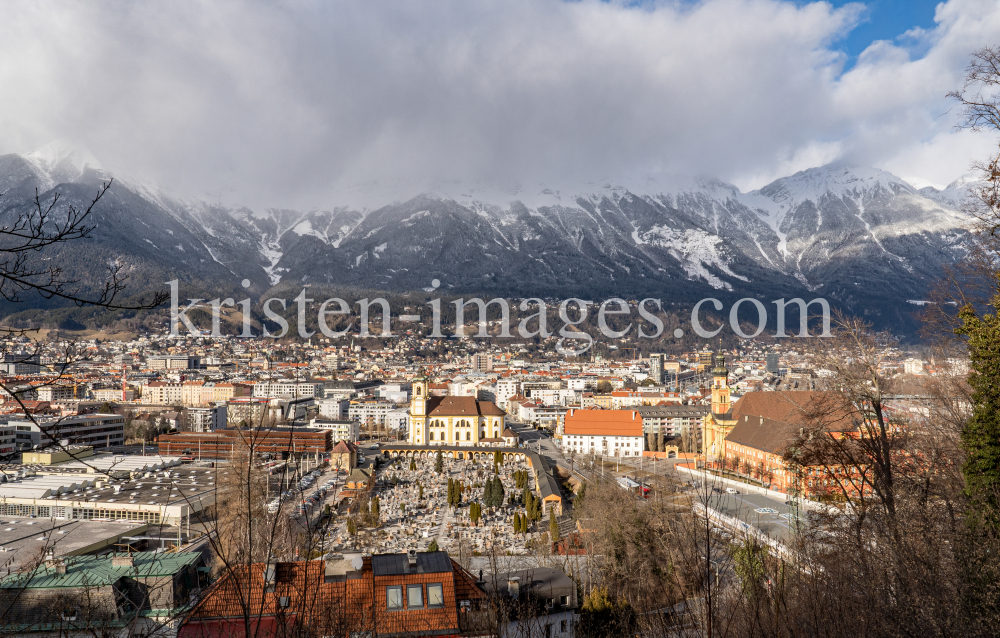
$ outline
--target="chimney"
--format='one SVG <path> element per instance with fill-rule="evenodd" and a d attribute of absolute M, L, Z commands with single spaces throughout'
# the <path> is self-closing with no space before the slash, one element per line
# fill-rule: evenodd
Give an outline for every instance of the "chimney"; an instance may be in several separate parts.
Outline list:
<path fill-rule="evenodd" d="M 265 569 L 264 574 L 265 587 L 274 587 L 276 580 L 276 565 L 273 563 L 268 563 Z"/>
<path fill-rule="evenodd" d="M 410 568 L 415 568 L 417 564 L 417 554 L 416 550 L 411 549 L 407 551 L 407 561 Z"/>
<path fill-rule="evenodd" d="M 65 562 L 60 560 L 55 567 L 55 573 L 58 575 L 65 575 L 67 572 L 67 566 Z"/>
<path fill-rule="evenodd" d="M 515 599 L 519 597 L 520 579 L 519 577 L 510 577 L 508 580 L 508 591 L 509 595 Z"/>

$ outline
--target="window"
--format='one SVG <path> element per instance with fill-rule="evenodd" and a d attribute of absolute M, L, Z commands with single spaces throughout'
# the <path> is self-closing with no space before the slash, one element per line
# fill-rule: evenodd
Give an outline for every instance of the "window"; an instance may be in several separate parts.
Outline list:
<path fill-rule="evenodd" d="M 466 432 L 466 441 L 471 440 L 471 432 Z"/>
<path fill-rule="evenodd" d="M 423 608 L 423 592 L 422 585 L 418 584 L 416 585 L 407 585 L 407 608 L 412 609 Z"/>
<path fill-rule="evenodd" d="M 441 583 L 433 583 L 427 585 L 427 604 L 428 608 L 444 608 L 443 591 L 443 587 Z"/>
<path fill-rule="evenodd" d="M 387 610 L 394 611 L 402 610 L 403 606 L 402 599 L 402 586 L 390 586 L 386 588 L 386 598 Z"/>

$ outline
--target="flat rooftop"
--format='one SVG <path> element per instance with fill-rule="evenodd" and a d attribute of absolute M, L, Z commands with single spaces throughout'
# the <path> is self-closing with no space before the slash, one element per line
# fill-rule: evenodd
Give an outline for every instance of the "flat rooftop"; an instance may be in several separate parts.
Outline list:
<path fill-rule="evenodd" d="M 38 474 L 86 474 L 99 475 L 111 472 L 125 472 L 129 473 L 158 471 L 181 464 L 180 456 L 165 456 L 157 454 L 140 455 L 114 454 L 98 454 L 89 457 L 47 465 L 39 464 L 6 464 L 0 467 L 0 472 L 9 476 L 15 475 L 19 472 L 34 472 Z"/>
<path fill-rule="evenodd" d="M 0 483 L 0 499 L 36 500 L 38 505 L 102 503 L 111 504 L 139 504 L 163 506 L 201 500 L 201 496 L 208 493 L 214 494 L 217 479 L 229 472 L 229 468 L 209 468 L 178 465 L 155 471 L 146 471 L 135 474 L 132 478 L 110 478 L 106 475 L 80 472 L 63 474 L 48 473 Z"/>
<path fill-rule="evenodd" d="M 142 535 L 148 529 L 148 525 L 135 523 L 95 521 L 64 521 L 44 519 L 31 519 L 4 517 L 0 516 L 0 570 L 16 571 L 40 558 L 50 549 L 58 556 L 75 556 L 96 552 L 120 542 L 123 538 Z"/>

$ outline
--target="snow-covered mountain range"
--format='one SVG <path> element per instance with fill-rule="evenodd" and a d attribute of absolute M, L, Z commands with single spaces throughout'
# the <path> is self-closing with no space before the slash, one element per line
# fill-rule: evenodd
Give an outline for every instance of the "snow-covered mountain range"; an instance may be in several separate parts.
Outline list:
<path fill-rule="evenodd" d="M 122 258 L 152 286 L 173 277 L 211 291 L 235 287 L 248 278 L 258 294 L 277 284 L 327 284 L 401 291 L 425 288 L 435 278 L 452 292 L 528 296 L 588 295 L 593 298 L 647 294 L 683 303 L 706 296 L 780 298 L 807 295 L 822 296 L 849 309 L 895 322 L 916 308 L 906 301 L 922 299 L 942 265 L 962 258 L 969 219 L 959 211 L 964 182 L 943 190 L 917 189 L 886 171 L 867 167 L 827 166 L 796 173 L 748 193 L 715 179 L 679 179 L 625 186 L 612 183 L 555 190 L 542 188 L 521 192 L 460 190 L 418 194 L 363 208 L 345 206 L 309 211 L 231 207 L 172 197 L 168 192 L 119 179 L 94 213 L 94 241 L 57 249 L 71 271 L 101 259 Z M 96 183 L 111 176 L 88 154 L 53 147 L 35 154 L 0 156 L 0 209 L 5 218 L 28 206 L 37 188 L 45 195 L 55 191 L 78 206 L 94 194 Z"/>

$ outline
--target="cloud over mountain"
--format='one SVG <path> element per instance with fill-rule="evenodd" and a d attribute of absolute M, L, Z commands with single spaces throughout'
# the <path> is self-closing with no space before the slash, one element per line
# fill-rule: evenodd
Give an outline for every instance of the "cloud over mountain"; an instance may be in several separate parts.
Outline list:
<path fill-rule="evenodd" d="M 531 185 L 664 173 L 717 175 L 747 190 L 801 169 L 838 160 L 883 167 L 907 179 L 944 184 L 966 172 L 970 159 L 988 154 L 993 140 L 955 132 L 945 93 L 959 85 L 970 50 L 991 42 L 1000 30 L 1000 6 L 987 0 L 951 0 L 938 6 L 935 29 L 912 32 L 893 42 L 875 42 L 847 72 L 836 42 L 862 18 L 862 6 L 756 0 L 629 3 L 534 1 L 378 3 L 322 2 L 173 2 L 4 3 L 5 20 L 0 25 L 0 152 L 25 152 L 55 139 L 67 139 L 90 149 L 113 172 L 153 179 L 175 191 L 259 206 L 327 207 L 343 201 L 342 194 L 390 184 L 412 193 L 455 181 Z"/>

